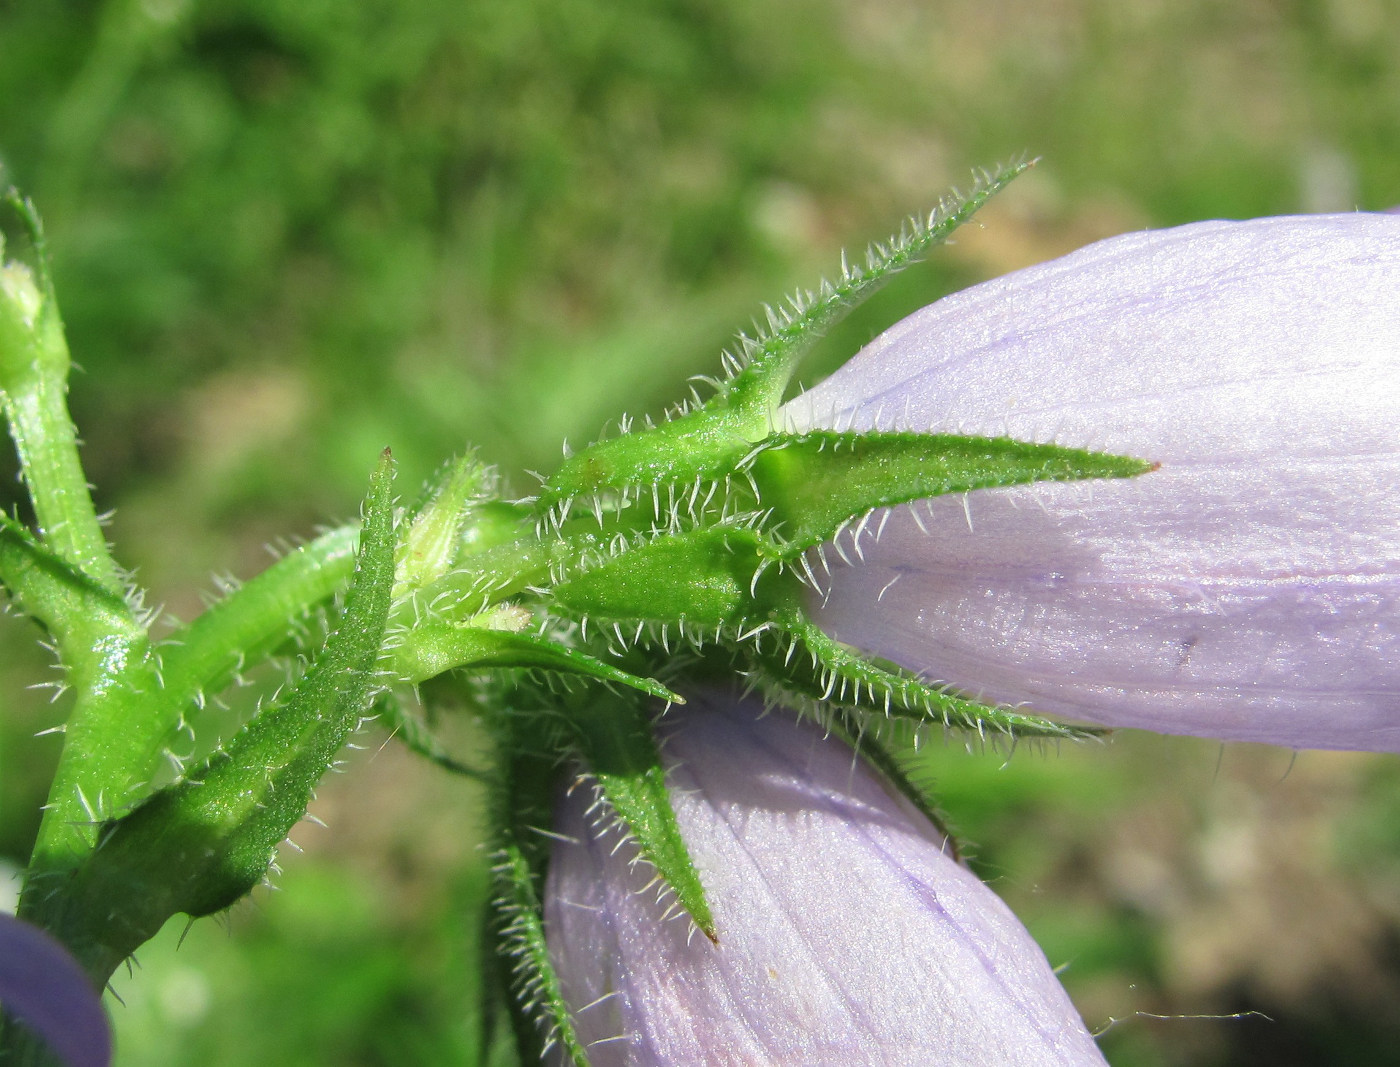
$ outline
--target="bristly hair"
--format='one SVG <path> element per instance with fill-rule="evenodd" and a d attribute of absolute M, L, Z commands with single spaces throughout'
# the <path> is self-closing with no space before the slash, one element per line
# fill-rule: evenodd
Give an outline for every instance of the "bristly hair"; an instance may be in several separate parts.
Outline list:
<path fill-rule="evenodd" d="M 994 196 L 1038 161 L 1023 155 L 993 169 L 975 169 L 970 190 L 951 189 L 927 215 L 908 215 L 893 238 L 867 245 L 863 263 L 852 263 L 844 251 L 835 280 L 823 279 L 815 288 L 797 290 L 777 305 L 765 305 L 751 332 L 740 332 L 731 345 L 720 352 L 721 374 L 692 376 L 691 396 L 668 408 L 665 414 L 667 421 L 685 417 L 716 399 L 745 388 L 757 377 L 774 377 L 780 392 L 786 385 L 797 359 L 849 311 L 863 302 L 901 271 L 925 258 Z M 619 436 L 630 431 L 632 419 L 624 414 L 618 421 Z M 708 386 L 716 396 L 706 399 L 701 397 L 694 384 Z"/>
<path fill-rule="evenodd" d="M 739 333 L 734 345 L 720 355 L 725 377 L 718 384 L 723 393 L 731 391 L 746 374 L 768 372 L 787 363 L 783 378 L 789 377 L 795 357 L 811 345 L 848 311 L 864 301 L 899 272 L 924 258 L 1014 179 L 1035 164 L 1035 160 L 1023 157 L 991 170 L 975 170 L 972 189 L 965 194 L 954 187 L 927 216 L 913 215 L 905 219 L 897 235 L 888 241 L 869 244 L 862 265 L 852 264 L 844 253 L 836 280 L 824 280 L 814 289 L 797 291 L 777 306 L 765 305 L 763 322 L 757 324 L 752 334 Z"/>

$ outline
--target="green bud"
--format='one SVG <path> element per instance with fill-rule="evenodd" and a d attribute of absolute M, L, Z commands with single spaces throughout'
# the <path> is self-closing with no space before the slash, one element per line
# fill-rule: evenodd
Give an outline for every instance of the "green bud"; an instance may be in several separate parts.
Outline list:
<path fill-rule="evenodd" d="M 492 470 L 470 456 L 464 456 L 449 465 L 440 484 L 433 489 L 429 500 L 412 519 L 398 551 L 394 597 L 396 601 L 447 573 L 456 563 L 463 546 L 464 535 L 473 517 L 474 506 L 486 498 L 494 487 Z"/>

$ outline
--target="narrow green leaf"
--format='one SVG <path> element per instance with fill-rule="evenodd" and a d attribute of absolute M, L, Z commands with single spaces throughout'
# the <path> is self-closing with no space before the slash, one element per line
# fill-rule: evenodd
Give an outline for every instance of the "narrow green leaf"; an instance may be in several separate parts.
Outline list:
<path fill-rule="evenodd" d="M 821 431 L 802 435 L 774 435 L 752 458 L 749 470 L 759 490 L 759 505 L 771 510 L 773 527 L 788 559 L 832 538 L 845 524 L 877 508 L 949 493 L 1043 481 L 1130 477 L 1151 471 L 1155 465 L 1142 460 L 1046 444 L 1034 444 L 1003 438 L 903 433 L 842 433 Z"/>
<path fill-rule="evenodd" d="M 392 465 L 387 452 L 373 479 L 366 505 L 360 558 L 341 621 L 306 674 L 285 701 L 258 714 L 220 751 L 184 780 L 157 793 L 127 815 L 107 825 L 95 853 L 78 876 L 65 920 L 77 928 L 61 932 L 95 970 L 115 966 L 177 911 L 200 917 L 227 908 L 262 880 L 281 841 L 303 815 L 316 784 L 367 709 L 388 613 L 394 570 L 395 536 L 391 495 Z"/>
<path fill-rule="evenodd" d="M 226 888 L 212 888 L 208 899 L 179 909 L 199 916 L 226 907 L 262 879 L 276 847 L 304 813 L 315 786 L 367 708 L 388 612 L 395 542 L 391 494 L 392 468 L 386 457 L 377 470 L 367 502 L 359 561 L 342 619 L 318 658 L 285 703 L 257 715 L 200 771 L 175 788 L 183 795 L 173 798 L 181 823 L 215 832 L 222 845 L 221 874 L 227 879 Z"/>
<path fill-rule="evenodd" d="M 712 941 L 716 937 L 713 917 L 701 883 L 679 829 L 665 781 L 665 770 L 652 734 L 650 717 L 636 700 L 592 701 L 579 705 L 570 712 L 584 761 L 597 778 L 608 802 L 630 830 L 644 856 L 676 894 L 678 900 L 698 926 Z"/>
<path fill-rule="evenodd" d="M 543 636 L 448 623 L 424 622 L 404 634 L 404 643 L 394 651 L 396 669 L 407 682 L 418 683 L 451 669 L 478 670 L 498 668 L 533 668 L 577 675 L 621 684 L 674 703 L 684 703 L 684 699 L 653 679 L 636 676 L 577 649 L 565 647 Z"/>

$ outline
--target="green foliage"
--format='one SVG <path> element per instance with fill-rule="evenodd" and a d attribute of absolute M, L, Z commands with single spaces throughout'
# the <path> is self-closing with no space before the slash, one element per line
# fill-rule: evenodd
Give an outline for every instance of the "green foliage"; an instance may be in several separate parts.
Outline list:
<path fill-rule="evenodd" d="M 544 1032 L 541 1054 L 557 1044 L 563 1048 L 577 1067 L 589 1067 L 589 1057 L 574 1029 L 569 1009 L 549 961 L 536 874 L 519 844 L 511 841 L 502 851 L 497 867 L 498 878 L 506 887 L 501 905 L 505 918 L 503 934 L 507 952 L 516 957 L 518 988 L 524 1013 L 536 1022 Z M 527 1045 L 539 1044 L 527 1039 Z"/>
<path fill-rule="evenodd" d="M 682 703 L 681 698 L 654 679 L 636 676 L 586 653 L 544 637 L 467 625 L 426 622 L 413 628 L 401 645 L 394 649 L 394 662 L 399 678 L 408 682 L 423 681 L 454 669 L 471 672 L 519 668 L 537 669 L 629 686 L 652 697 Z"/>

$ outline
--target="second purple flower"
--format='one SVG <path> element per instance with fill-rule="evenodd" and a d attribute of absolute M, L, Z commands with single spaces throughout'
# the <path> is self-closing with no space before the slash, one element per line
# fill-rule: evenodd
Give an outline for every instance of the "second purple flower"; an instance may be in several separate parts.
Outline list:
<path fill-rule="evenodd" d="M 697 701 L 664 719 L 662 742 L 677 819 L 713 907 L 718 941 L 712 944 L 668 898 L 668 892 L 602 800 L 581 780 L 562 803 L 547 886 L 545 920 L 551 957 L 593 1067 L 699 1067 L 736 1064 L 813 1067 L 1103 1064 L 1102 1058 L 1039 948 L 1003 903 L 953 856 L 945 836 L 837 737 L 777 713 L 760 718 L 758 705 Z"/>

